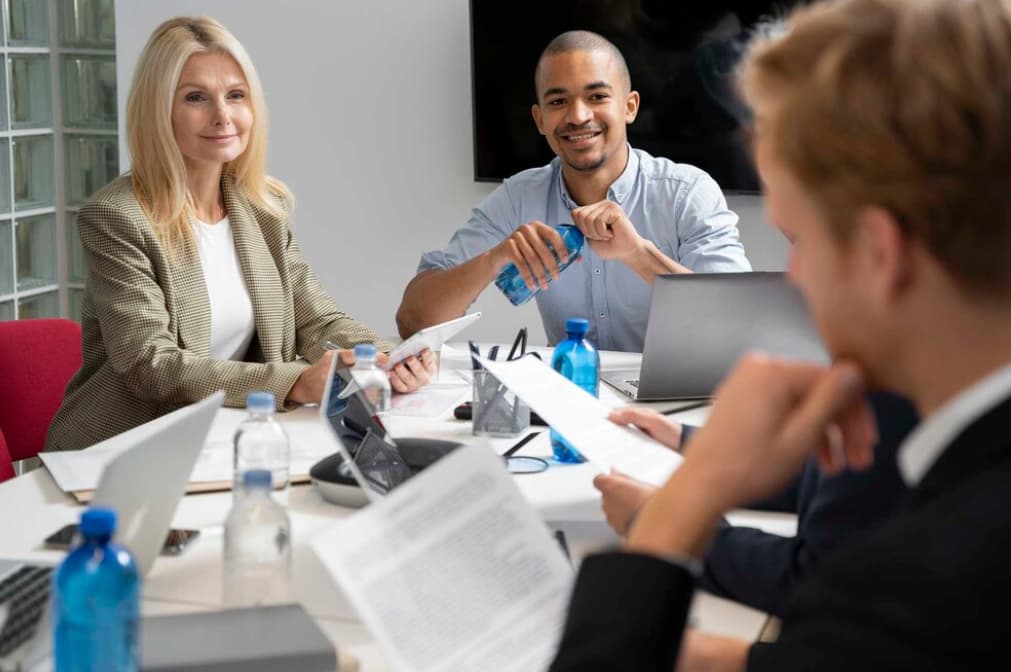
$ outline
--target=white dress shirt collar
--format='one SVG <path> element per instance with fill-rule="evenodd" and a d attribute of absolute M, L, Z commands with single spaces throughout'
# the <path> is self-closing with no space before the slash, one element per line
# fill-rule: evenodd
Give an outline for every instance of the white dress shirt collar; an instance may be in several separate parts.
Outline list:
<path fill-rule="evenodd" d="M 945 403 L 913 430 L 899 449 L 898 456 L 898 466 L 903 477 L 909 487 L 915 487 L 956 437 L 984 414 L 1006 398 L 1011 395 L 1011 364 L 1007 364 L 981 379 Z"/>

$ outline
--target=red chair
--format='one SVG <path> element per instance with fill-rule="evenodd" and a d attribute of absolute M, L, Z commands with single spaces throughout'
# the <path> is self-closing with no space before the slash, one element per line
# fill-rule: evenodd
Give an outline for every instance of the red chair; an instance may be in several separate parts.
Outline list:
<path fill-rule="evenodd" d="M 6 442 L 2 430 L 0 430 L 0 483 L 1 483 L 11 478 L 15 475 L 12 463 Z"/>
<path fill-rule="evenodd" d="M 63 398 L 65 388 L 70 378 L 81 367 L 81 328 L 76 322 L 65 319 L 29 319 L 0 322 L 0 401 L 0 423 L 11 459 L 15 461 L 33 457 L 43 449 L 49 425 Z"/>

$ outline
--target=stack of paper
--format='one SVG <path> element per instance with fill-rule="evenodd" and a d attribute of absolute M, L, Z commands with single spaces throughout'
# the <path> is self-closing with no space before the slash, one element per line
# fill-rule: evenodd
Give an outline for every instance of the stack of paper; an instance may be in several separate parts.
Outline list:
<path fill-rule="evenodd" d="M 90 500 L 107 463 L 124 451 L 146 440 L 161 430 L 165 420 L 170 414 L 79 451 L 40 452 L 40 458 L 60 488 L 82 503 Z M 233 476 L 233 448 L 229 435 L 235 426 L 226 422 L 221 426 L 216 423 L 196 461 L 186 492 L 206 492 L 231 489 Z M 292 431 L 296 427 L 287 425 L 291 442 L 290 479 L 292 483 L 309 482 L 309 470 L 319 459 L 334 452 L 335 446 L 330 442 L 309 439 L 309 432 Z M 242 412 L 222 408 L 218 417 L 223 413 L 233 416 L 236 423 L 243 417 Z"/>

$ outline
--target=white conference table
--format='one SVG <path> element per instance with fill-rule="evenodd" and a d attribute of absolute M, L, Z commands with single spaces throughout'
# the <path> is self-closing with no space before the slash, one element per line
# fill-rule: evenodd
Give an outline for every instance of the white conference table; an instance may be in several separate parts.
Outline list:
<path fill-rule="evenodd" d="M 291 487 L 289 506 L 293 536 L 293 585 L 295 597 L 312 614 L 349 664 L 341 669 L 375 672 L 391 669 L 384 657 L 311 550 L 308 540 L 353 511 L 324 502 L 311 484 Z M 188 495 L 180 502 L 172 526 L 199 529 L 202 535 L 178 557 L 159 557 L 144 583 L 142 608 L 146 615 L 221 609 L 222 525 L 233 498 L 230 492 Z M 603 521 L 598 495 L 591 482 L 596 470 L 590 465 L 552 465 L 545 473 L 515 476 L 521 491 L 551 527 L 565 530 L 574 559 L 618 541 Z M 81 509 L 70 496 L 61 491 L 44 467 L 0 485 L 0 510 L 4 510 L 0 542 L 0 557 L 58 561 L 63 553 L 43 549 L 42 539 L 66 523 L 76 522 Z M 694 608 L 694 617 L 699 626 L 709 631 L 752 638 L 757 636 L 765 615 L 699 592 Z M 472 439 L 469 422 L 455 420 L 450 409 L 437 418 L 391 417 L 384 419 L 392 436 L 423 436 L 467 442 Z M 305 407 L 277 416 L 292 436 L 293 449 L 319 451 L 321 456 L 334 451 L 333 440 L 320 423 L 317 407 Z M 792 515 L 736 511 L 730 518 L 733 523 L 751 525 L 782 534 L 792 534 L 796 528 Z M 245 412 L 237 409 L 220 410 L 207 442 L 227 440 Z M 455 347 L 442 356 L 440 382 L 464 382 L 454 371 L 470 365 Z M 638 368 L 638 356 L 625 353 L 601 353 L 604 368 Z M 551 451 L 547 430 L 523 448 L 523 454 L 550 457 Z M 601 399 L 616 407 L 628 400 L 601 383 Z M 705 416 L 704 408 L 670 416 L 692 424 L 701 424 Z M 494 439 L 495 449 L 500 453 L 516 439 Z M 461 386 L 461 400 L 469 394 Z"/>

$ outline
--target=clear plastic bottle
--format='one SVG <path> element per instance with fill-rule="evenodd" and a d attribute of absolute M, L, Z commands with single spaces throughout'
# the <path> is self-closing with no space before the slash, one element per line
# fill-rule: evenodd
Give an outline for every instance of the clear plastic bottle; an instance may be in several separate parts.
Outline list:
<path fill-rule="evenodd" d="M 264 469 L 251 469 L 244 473 L 239 495 L 226 518 L 224 529 L 223 597 L 226 605 L 234 607 L 284 603 L 292 601 L 291 586 L 291 540 L 290 521 L 284 509 L 270 496 L 271 472 Z"/>
<path fill-rule="evenodd" d="M 513 305 L 519 305 L 528 301 L 541 290 L 540 287 L 533 289 L 528 288 L 516 265 L 512 263 L 504 268 L 495 280 L 495 284 L 506 296 Z M 563 239 L 569 254 L 568 260 L 563 263 L 555 251 L 548 245 L 555 257 L 560 272 L 564 271 L 577 257 L 581 251 L 584 243 L 584 236 L 576 227 L 570 224 L 562 224 L 554 228 Z M 551 275 L 546 278 L 551 282 Z"/>
<path fill-rule="evenodd" d="M 569 318 L 566 323 L 567 338 L 556 346 L 552 358 L 552 368 L 595 397 L 599 395 L 599 377 L 600 365 L 599 354 L 585 337 L 589 327 L 588 320 L 580 318 Z M 554 458 L 560 462 L 575 463 L 585 460 L 562 436 L 552 429 L 550 434 Z"/>
<path fill-rule="evenodd" d="M 352 378 L 358 387 L 373 406 L 377 413 L 384 413 L 390 410 L 391 402 L 391 387 L 388 374 L 376 365 L 377 350 L 373 344 L 359 344 L 354 347 L 355 362 L 351 371 Z"/>
<path fill-rule="evenodd" d="M 291 451 L 289 438 L 283 427 L 279 424 L 274 416 L 275 402 L 274 395 L 269 392 L 252 392 L 247 395 L 247 416 L 239 425 L 234 436 L 233 445 L 233 499 L 237 499 L 244 473 L 251 469 L 268 469 L 272 474 L 272 489 L 277 500 L 285 507 L 288 503 L 289 468 Z"/>
<path fill-rule="evenodd" d="M 110 509 L 90 508 L 82 514 L 80 524 L 82 542 L 67 555 L 55 574 L 52 609 L 54 638 L 54 665 L 57 672 L 104 670 L 118 672 L 138 670 L 139 666 L 139 646 L 138 633 L 140 578 L 134 559 L 126 548 L 111 542 L 116 525 L 116 512 Z"/>

